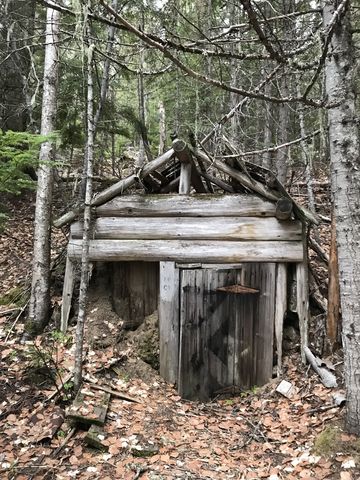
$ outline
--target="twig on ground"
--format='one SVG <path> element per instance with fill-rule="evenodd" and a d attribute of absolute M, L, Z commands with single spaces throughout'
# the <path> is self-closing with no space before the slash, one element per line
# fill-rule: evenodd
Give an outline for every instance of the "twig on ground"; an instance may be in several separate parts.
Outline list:
<path fill-rule="evenodd" d="M 20 318 L 22 314 L 25 310 L 26 309 L 29 302 L 28 300 L 24 305 L 20 310 L 20 311 L 14 321 L 5 339 L 5 342 L 6 344 L 12 332 Z"/>

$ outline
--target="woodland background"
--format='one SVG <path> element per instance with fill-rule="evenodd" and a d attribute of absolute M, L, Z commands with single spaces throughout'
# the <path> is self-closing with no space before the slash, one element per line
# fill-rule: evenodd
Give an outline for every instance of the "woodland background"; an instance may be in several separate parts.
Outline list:
<path fill-rule="evenodd" d="M 48 443 L 44 448 L 43 438 L 30 438 L 36 455 L 32 467 L 26 441 L 29 405 L 35 405 L 41 415 L 30 422 L 41 423 L 55 406 L 47 401 L 49 394 L 24 387 L 24 374 L 34 358 L 18 341 L 23 334 L 23 315 L 29 305 L 30 317 L 55 321 L 59 301 L 59 286 L 49 280 L 62 261 L 67 232 L 52 229 L 54 243 L 50 244 L 49 219 L 81 204 L 92 177 L 94 192 L 137 169 L 166 150 L 173 133 L 200 144 L 210 132 L 214 133 L 206 147 L 211 156 L 253 162 L 272 170 L 284 184 L 324 222 L 312 230 L 310 239 L 318 257 L 324 257 L 313 271 L 312 293 L 326 306 L 330 223 L 334 205 L 337 222 L 345 339 L 345 374 L 350 403 L 347 425 L 351 432 L 359 432 L 360 414 L 356 367 L 360 324 L 358 285 L 360 222 L 358 216 L 359 189 L 358 74 L 360 19 L 356 1 L 248 1 L 134 1 L 130 2 L 40 1 L 8 0 L 0 3 L 0 54 L 0 182 L 2 234 L 2 303 L 15 310 L 15 318 L 2 315 L 2 380 L 6 383 L 1 414 L 5 426 L 1 437 L 9 447 L 1 458 L 4 473 L 10 478 L 43 475 L 40 465 L 45 464 L 49 478 L 66 478 L 69 472 L 80 471 L 69 475 L 88 479 L 104 473 L 121 478 L 196 478 L 272 478 L 353 478 L 346 462 L 358 457 L 356 438 L 332 429 L 328 443 L 336 444 L 337 451 L 320 452 L 321 459 L 310 458 L 312 445 L 326 420 L 337 418 L 337 410 L 329 409 L 330 396 L 311 378 L 293 403 L 277 402 L 274 390 L 248 395 L 249 411 L 241 445 L 255 452 L 252 461 L 256 466 L 248 465 L 242 452 L 231 447 L 238 442 L 232 433 L 224 445 L 223 433 L 240 407 L 238 434 L 242 430 L 246 407 L 220 400 L 214 411 L 181 403 L 179 398 L 172 398 L 158 379 L 151 379 L 151 388 L 135 379 L 126 388 L 142 397 L 144 404 L 127 416 L 134 419 L 126 441 L 110 425 L 109 457 L 89 455 L 80 445 L 81 434 L 64 447 L 64 469 L 49 459 L 61 444 L 61 437 L 46 436 Z M 45 271 L 33 272 L 44 280 L 44 312 L 37 311 L 30 279 L 33 204 L 37 178 L 46 220 L 34 222 L 44 230 L 34 235 L 44 247 Z M 144 430 L 159 447 L 152 463 L 143 459 L 137 464 L 129 460 L 129 438 L 144 426 L 144 419 L 154 408 L 169 407 L 156 431 L 150 420 Z M 192 433 L 181 430 L 168 441 L 159 440 L 179 409 L 187 419 L 195 418 L 193 426 L 204 435 L 191 455 Z M 51 339 L 58 356 L 57 368 L 66 369 L 66 338 Z M 303 368 L 290 360 L 286 373 L 299 386 L 303 385 Z M 280 437 L 299 424 L 299 414 L 307 427 L 294 438 L 286 438 L 284 449 Z M 325 334 L 323 319 L 313 318 L 315 337 L 320 330 Z M 46 47 L 52 47 L 53 62 L 46 67 Z M 210 431 L 219 433 L 219 444 L 212 448 Z M 89 359 L 87 371 L 94 374 L 100 366 Z M 104 348 L 104 364 L 117 355 Z M 213 415 L 217 423 L 212 430 L 209 426 Z M 350 262 L 344 252 L 353 252 Z M 185 437 L 186 448 L 179 448 Z M 18 367 L 22 360 L 25 370 Z M 18 440 L 19 448 L 12 452 Z"/>

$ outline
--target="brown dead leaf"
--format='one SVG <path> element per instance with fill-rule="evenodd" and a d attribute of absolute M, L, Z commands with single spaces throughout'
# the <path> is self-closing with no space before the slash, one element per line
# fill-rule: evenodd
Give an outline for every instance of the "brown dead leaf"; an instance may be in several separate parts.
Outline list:
<path fill-rule="evenodd" d="M 340 472 L 340 480 L 352 480 L 352 478 L 353 478 L 351 473 L 349 472 L 344 471 Z"/>

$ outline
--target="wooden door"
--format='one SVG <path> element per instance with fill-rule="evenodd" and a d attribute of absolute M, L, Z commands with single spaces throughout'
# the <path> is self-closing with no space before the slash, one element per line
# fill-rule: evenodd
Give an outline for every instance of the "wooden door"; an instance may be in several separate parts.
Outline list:
<path fill-rule="evenodd" d="M 185 398 L 205 400 L 229 387 L 236 386 L 246 390 L 255 385 L 263 384 L 271 378 L 274 312 L 275 264 L 244 264 L 231 269 L 227 268 L 180 269 L 180 336 L 178 385 L 180 394 Z M 240 285 L 251 288 L 231 288 Z"/>

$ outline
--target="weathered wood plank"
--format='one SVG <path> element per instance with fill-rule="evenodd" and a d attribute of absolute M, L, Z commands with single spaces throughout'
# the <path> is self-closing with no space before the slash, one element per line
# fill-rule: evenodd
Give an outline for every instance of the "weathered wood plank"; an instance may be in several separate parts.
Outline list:
<path fill-rule="evenodd" d="M 256 241 L 251 242 L 239 241 L 215 241 L 145 240 L 91 240 L 89 247 L 89 257 L 91 261 L 173 261 L 196 262 L 202 260 L 207 263 L 266 262 L 298 262 L 303 260 L 303 244 L 299 242 L 273 241 L 266 242 Z M 80 258 L 82 249 L 82 239 L 70 239 L 68 247 L 68 254 L 70 259 Z"/>
<path fill-rule="evenodd" d="M 206 295 L 204 299 L 204 308 L 205 318 L 198 321 L 207 321 L 208 349 L 208 365 L 207 380 L 208 396 L 213 396 L 214 394 L 234 385 L 234 367 L 236 355 L 236 337 L 235 328 L 236 322 L 235 311 L 236 307 L 233 301 L 234 296 L 219 290 L 233 284 L 236 280 L 236 272 L 225 270 L 203 270 L 204 283 Z"/>
<path fill-rule="evenodd" d="M 256 385 L 262 385 L 268 382 L 272 377 L 273 355 L 273 342 L 275 303 L 275 270 L 276 265 L 273 263 L 265 264 L 245 264 L 238 283 L 254 288 L 259 289 L 260 293 L 258 300 L 257 312 L 254 316 L 254 339 L 253 362 L 253 378 Z"/>
<path fill-rule="evenodd" d="M 253 195 L 243 195 L 239 194 L 227 195 L 210 194 L 176 195 L 163 195 L 126 195 L 115 198 L 103 205 L 97 207 L 96 214 L 99 217 L 123 216 L 127 217 L 140 216 L 146 217 L 163 216 L 167 217 L 172 216 L 212 217 L 221 216 L 251 216 L 260 217 L 275 216 L 276 207 L 274 203 L 269 202 Z"/>
<path fill-rule="evenodd" d="M 77 395 L 74 401 L 68 410 L 66 416 L 72 421 L 86 425 L 96 424 L 97 425 L 103 425 L 105 422 L 107 412 L 110 399 L 110 394 L 106 392 L 98 392 L 96 395 L 84 388 L 82 388 Z"/>
<path fill-rule="evenodd" d="M 104 429 L 97 425 L 93 424 L 92 424 L 86 435 L 84 439 L 84 442 L 88 445 L 92 447 L 103 451 L 107 451 L 108 450 L 108 446 L 104 442 L 107 438 L 108 434 Z"/>
<path fill-rule="evenodd" d="M 239 217 L 214 217 L 210 219 L 206 218 L 187 217 L 181 218 L 174 217 L 164 218 L 155 217 L 143 218 L 107 217 L 96 219 L 93 231 L 93 239 L 164 239 L 191 239 L 200 240 L 204 239 L 225 240 L 264 240 L 299 241 L 302 237 L 302 226 L 300 221 L 279 221 L 275 218 Z M 82 238 L 82 222 L 76 222 L 71 227 L 71 237 L 76 238 Z"/>
<path fill-rule="evenodd" d="M 332 210 L 331 221 L 331 242 L 329 263 L 328 270 L 328 306 L 326 324 L 326 331 L 327 335 L 326 344 L 326 350 L 331 354 L 335 349 L 338 342 L 340 319 L 340 292 L 339 275 L 338 258 L 336 238 L 336 226 L 334 213 Z"/>
<path fill-rule="evenodd" d="M 299 321 L 300 336 L 301 350 L 301 359 L 304 364 L 306 360 L 304 348 L 308 346 L 308 333 L 309 311 L 309 300 L 308 277 L 307 262 L 302 262 L 296 264 L 297 306 L 297 310 Z"/>
<path fill-rule="evenodd" d="M 283 323 L 286 312 L 287 306 L 287 265 L 280 263 L 277 265 L 276 282 L 276 289 L 275 312 L 275 336 L 276 340 L 277 360 L 277 376 L 280 376 L 282 372 L 282 352 L 283 330 Z"/>
<path fill-rule="evenodd" d="M 255 385 L 261 385 L 256 376 L 256 360 L 255 351 L 258 338 L 255 334 L 254 327 L 258 311 L 259 295 L 253 295 L 233 295 L 232 302 L 233 302 L 231 311 L 235 318 L 234 349 L 234 375 L 233 384 L 245 390 L 247 390 Z"/>
<path fill-rule="evenodd" d="M 73 262 L 72 262 L 67 255 L 66 262 L 65 273 L 64 280 L 62 298 L 61 313 L 61 321 L 60 328 L 62 332 L 66 332 L 68 325 L 69 316 L 71 308 L 72 297 L 73 293 L 75 278 L 75 267 Z"/>
<path fill-rule="evenodd" d="M 206 316 L 204 310 L 204 296 L 203 273 L 201 270 L 181 270 L 180 318 L 180 337 L 179 376 L 178 389 L 179 393 L 183 398 L 205 400 L 209 399 L 209 391 L 208 382 L 209 378 L 208 357 L 208 334 L 207 329 L 209 320 Z"/>
<path fill-rule="evenodd" d="M 178 382 L 179 350 L 180 323 L 179 310 L 180 271 L 175 266 L 175 262 L 160 262 L 160 282 L 159 305 L 158 310 L 159 318 L 160 354 L 160 375 L 168 382 L 174 384 Z"/>

